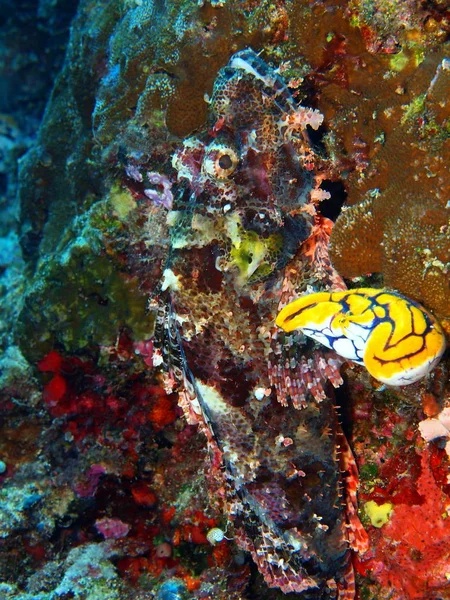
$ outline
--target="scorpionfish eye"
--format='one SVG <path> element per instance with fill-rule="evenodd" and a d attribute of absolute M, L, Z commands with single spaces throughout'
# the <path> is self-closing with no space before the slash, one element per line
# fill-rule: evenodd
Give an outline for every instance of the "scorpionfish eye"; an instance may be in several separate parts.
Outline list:
<path fill-rule="evenodd" d="M 239 158 L 235 150 L 231 147 L 216 143 L 212 143 L 207 149 L 202 164 L 202 171 L 203 173 L 218 179 L 227 179 L 235 170 L 239 162 Z"/>
<path fill-rule="evenodd" d="M 411 384 L 426 376 L 438 363 L 446 348 L 445 334 L 436 319 L 420 305 L 396 292 L 381 289 L 362 288 L 339 292 L 320 292 L 304 296 L 282 308 L 276 320 L 276 324 L 287 332 L 299 329 L 306 335 L 326 346 L 345 358 L 365 366 L 372 376 L 383 383 L 395 386 Z"/>

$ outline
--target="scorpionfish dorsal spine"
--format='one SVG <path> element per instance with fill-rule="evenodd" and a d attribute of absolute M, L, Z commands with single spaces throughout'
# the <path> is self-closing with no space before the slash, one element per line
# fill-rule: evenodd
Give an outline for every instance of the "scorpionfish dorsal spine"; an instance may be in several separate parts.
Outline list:
<path fill-rule="evenodd" d="M 299 329 L 306 335 L 323 344 L 345 358 L 365 366 L 373 377 L 383 383 L 395 386 L 411 384 L 425 376 L 436 366 L 444 352 L 446 345 L 445 334 L 436 319 L 420 305 L 397 293 L 381 289 L 361 288 L 347 291 L 333 292 L 319 292 L 304 296 L 294 301 L 281 310 L 276 320 L 276 324 L 287 332 Z"/>

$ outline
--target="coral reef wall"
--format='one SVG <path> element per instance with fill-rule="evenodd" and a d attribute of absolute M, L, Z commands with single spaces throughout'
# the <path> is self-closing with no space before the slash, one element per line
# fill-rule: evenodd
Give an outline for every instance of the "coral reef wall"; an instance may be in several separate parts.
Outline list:
<path fill-rule="evenodd" d="M 11 2 L 6 0 L 0 4 L 0 75 L 1 81 L 0 112 L 0 284 L 2 291 L 0 302 L 3 317 L 0 326 L 0 345 L 3 349 L 11 342 L 10 325 L 16 319 L 21 306 L 23 287 L 23 263 L 18 237 L 17 224 L 20 211 L 17 192 L 18 182 L 18 161 L 35 142 L 37 132 L 55 78 L 61 68 L 68 39 L 70 22 L 77 9 L 77 2 L 53 2 L 30 0 Z"/>
<path fill-rule="evenodd" d="M 50 97 L 36 146 L 21 160 L 19 182 L 21 247 L 31 275 L 40 259 L 51 266 L 44 277 L 63 282 L 75 270 L 61 267 L 56 274 L 53 253 L 72 257 L 74 238 L 98 234 L 83 223 L 111 191 L 111 185 L 128 160 L 145 161 L 153 169 L 166 162 L 177 137 L 187 135 L 206 121 L 205 95 L 210 94 L 216 73 L 234 51 L 250 46 L 283 64 L 284 74 L 299 99 L 311 100 L 324 112 L 326 129 L 323 141 L 348 194 L 348 204 L 355 204 L 339 222 L 332 240 L 332 257 L 345 277 L 382 271 L 387 283 L 427 304 L 444 317 L 448 311 L 449 260 L 447 240 L 448 140 L 448 116 L 443 105 L 448 74 L 444 55 L 449 16 L 444 8 L 421 9 L 413 3 L 402 10 L 381 2 L 370 10 L 364 3 L 352 3 L 347 7 L 335 6 L 333 2 L 301 3 L 206 3 L 198 6 L 183 2 L 111 2 L 106 6 L 83 1 L 73 23 L 66 61 Z M 29 289 L 29 302 L 20 319 L 27 326 L 29 318 L 56 322 L 42 314 L 30 316 L 33 305 L 42 306 L 38 290 Z M 90 251 L 96 242 L 83 239 L 81 245 L 92 270 L 98 254 Z M 422 239 L 409 240 L 420 230 Z M 118 237 L 109 227 L 107 236 Z"/>
<path fill-rule="evenodd" d="M 270 278 L 282 270 L 311 231 L 292 226 L 281 240 L 276 231 L 245 229 L 245 220 L 222 219 L 222 238 L 212 229 L 205 194 L 189 185 L 205 204 L 197 217 L 171 209 L 173 202 L 188 203 L 190 192 L 176 181 L 200 166 L 196 145 L 217 136 L 223 123 L 208 119 L 214 80 L 235 52 L 251 46 L 282 78 L 296 102 L 320 111 L 324 123 L 310 134 L 317 172 L 304 177 L 309 196 L 316 192 L 316 235 L 329 240 L 319 226 L 327 217 L 336 221 L 329 246 L 333 265 L 350 285 L 391 286 L 432 310 L 448 330 L 450 286 L 450 114 L 448 105 L 450 16 L 446 2 L 375 0 L 222 1 L 150 0 L 2 2 L 0 129 L 1 260 L 0 465 L 0 598 L 21 600 L 88 599 L 273 599 L 285 597 L 281 590 L 269 588 L 253 562 L 238 547 L 224 505 L 227 484 L 216 476 L 221 467 L 198 426 L 185 420 L 171 376 L 160 367 L 168 357 L 156 349 L 159 323 L 158 293 L 177 289 L 180 277 L 166 266 L 175 264 L 183 282 L 194 281 L 196 310 L 190 311 L 188 359 L 197 363 L 195 371 L 220 379 L 212 351 L 228 337 L 247 368 L 245 374 L 229 371 L 219 384 L 245 378 L 255 383 L 270 353 L 264 337 L 264 309 L 257 309 L 259 298 L 270 295 Z M 448 577 L 449 552 L 448 411 L 450 400 L 448 353 L 430 378 L 404 389 L 381 389 L 361 366 L 343 366 L 344 384 L 336 392 L 342 423 L 360 470 L 360 517 L 369 535 L 370 550 L 354 560 L 360 599 L 427 600 L 450 597 Z M 209 306 L 228 270 L 241 285 L 241 302 L 236 308 L 231 291 L 225 303 Z M 298 179 L 281 180 L 283 210 L 296 212 L 299 195 L 290 191 Z M 213 245 L 226 247 L 229 259 L 223 276 L 217 256 L 203 249 Z M 264 189 L 265 173 L 275 166 L 253 159 L 259 171 L 257 190 Z M 277 160 L 292 169 L 296 159 L 279 143 Z M 207 325 L 214 328 L 214 345 L 196 345 Z M 241 387 L 233 387 L 236 413 L 245 401 Z M 233 153 L 218 165 L 224 172 L 233 167 Z M 279 455 L 293 440 L 277 436 Z M 179 295 L 181 308 L 195 296 L 186 290 Z M 285 422 L 282 405 L 276 407 L 274 422 Z M 254 283 L 259 292 L 247 297 L 242 289 Z M 258 425 L 262 431 L 269 421 L 257 410 Z M 257 321 L 259 339 L 246 335 Z M 223 316 L 240 310 L 232 324 Z M 187 239 L 190 227 L 202 241 Z M 267 447 L 267 465 L 276 462 Z M 192 264 L 183 260 L 191 246 Z M 334 394 L 327 386 L 329 408 Z M 300 598 L 315 598 L 308 590 Z M 271 430 L 260 439 L 273 439 Z M 296 479 L 302 472 L 293 464 Z"/>

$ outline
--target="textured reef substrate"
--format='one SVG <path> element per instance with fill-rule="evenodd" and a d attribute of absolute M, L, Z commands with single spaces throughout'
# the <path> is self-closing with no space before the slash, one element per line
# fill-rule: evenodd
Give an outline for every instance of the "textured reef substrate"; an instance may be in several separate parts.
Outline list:
<path fill-rule="evenodd" d="M 248 456 L 238 476 L 249 475 L 244 487 L 268 514 L 298 527 L 287 485 L 274 504 L 281 482 L 272 477 L 297 438 L 312 443 L 305 433 L 272 437 L 276 427 L 291 427 L 301 412 L 316 436 L 312 395 L 304 396 L 309 408 L 283 407 L 274 400 L 267 374 L 277 277 L 284 281 L 286 295 L 326 283 L 331 272 L 324 256 L 331 229 L 331 261 L 349 286 L 389 286 L 426 305 L 449 331 L 450 257 L 449 177 L 450 117 L 448 104 L 450 16 L 446 2 L 347 1 L 206 2 L 126 0 L 39 1 L 2 4 L 0 70 L 6 89 L 0 100 L 0 274 L 2 318 L 0 322 L 0 597 L 7 599 L 219 599 L 284 598 L 279 588 L 267 586 L 270 558 L 262 547 L 258 567 L 243 548 L 261 524 L 237 502 L 230 507 L 228 480 L 221 476 L 223 455 Z M 431 377 L 409 387 L 381 389 L 361 366 L 343 365 L 343 384 L 334 391 L 326 379 L 338 385 L 337 363 L 328 362 L 314 395 L 324 389 L 321 419 L 331 421 L 335 406 L 359 468 L 359 517 L 369 536 L 369 551 L 353 555 L 357 594 L 363 600 L 436 600 L 450 597 L 448 576 L 450 520 L 448 408 L 450 404 L 448 353 Z M 212 99 L 214 82 L 233 54 L 250 46 L 283 79 L 296 103 L 321 112 L 323 124 L 289 152 L 278 136 L 274 107 L 263 94 L 242 102 L 238 131 L 225 155 L 211 154 L 211 166 L 197 172 L 206 148 L 230 130 L 227 118 L 211 121 L 221 99 Z M 234 435 L 219 418 L 220 401 L 212 397 L 226 447 L 216 447 L 203 422 L 195 423 L 169 374 L 170 347 L 160 346 L 161 290 L 175 297 L 188 362 L 196 380 L 230 400 L 229 415 L 236 419 L 253 402 Z M 209 177 L 229 175 L 243 146 L 250 166 L 233 183 L 258 198 L 258 210 L 237 204 L 233 189 Z M 309 376 L 319 349 L 295 338 L 291 346 L 305 354 L 288 357 Z M 312 493 L 318 505 L 329 482 L 318 474 Z M 259 217 L 271 185 L 278 204 Z M 292 480 L 301 481 L 301 465 L 293 453 Z M 323 584 L 320 598 L 336 598 L 336 590 Z M 254 152 L 256 123 L 264 143 Z M 315 216 L 298 208 L 314 204 Z M 194 212 L 189 203 L 192 195 L 200 199 Z M 298 597 L 319 598 L 312 589 Z M 286 378 L 276 382 L 287 390 Z"/>

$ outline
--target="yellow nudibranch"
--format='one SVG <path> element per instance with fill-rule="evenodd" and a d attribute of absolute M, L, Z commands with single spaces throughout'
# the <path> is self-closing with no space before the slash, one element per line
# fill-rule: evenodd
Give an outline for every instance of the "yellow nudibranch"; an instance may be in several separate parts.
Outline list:
<path fill-rule="evenodd" d="M 381 289 L 362 288 L 345 291 L 335 292 L 319 292 L 304 296 L 294 301 L 281 310 L 276 320 L 276 324 L 287 332 L 299 329 L 305 334 L 326 346 L 345 358 L 365 366 L 373 377 L 386 384 L 396 386 L 411 384 L 428 374 L 437 364 L 445 350 L 446 344 L 444 332 L 436 319 L 419 304 L 406 298 L 398 293 Z"/>

